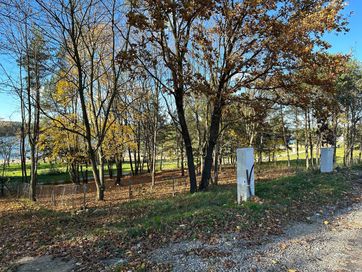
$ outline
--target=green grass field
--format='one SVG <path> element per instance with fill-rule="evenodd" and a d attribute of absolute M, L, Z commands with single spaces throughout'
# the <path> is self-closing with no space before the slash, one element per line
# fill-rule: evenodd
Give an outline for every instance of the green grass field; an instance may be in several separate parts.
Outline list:
<path fill-rule="evenodd" d="M 52 164 L 48 163 L 40 162 L 38 166 L 38 179 L 39 183 L 46 184 L 57 184 L 70 182 L 70 178 L 65 165 L 63 164 Z M 11 163 L 5 172 L 5 176 L 10 178 L 11 181 L 21 181 L 21 167 L 20 163 Z M 176 161 L 163 161 L 162 166 L 162 170 L 167 170 L 176 169 L 177 167 Z M 131 168 L 129 163 L 125 162 L 123 165 L 123 173 L 127 174 L 131 172 Z M 88 173 L 88 177 L 92 177 L 92 171 L 89 165 L 87 169 Z M 114 174 L 116 174 L 116 169 L 115 165 L 112 165 L 112 169 Z M 158 162 L 156 169 L 160 169 L 160 163 Z M 147 171 L 147 165 L 144 166 L 144 171 Z M 108 175 L 108 170 L 105 166 L 106 175 Z M 28 165 L 28 174 L 30 171 L 30 165 Z"/>
<path fill-rule="evenodd" d="M 66 170 L 66 166 L 63 164 L 53 164 L 40 162 L 38 167 L 39 183 L 46 184 L 52 184 L 65 183 L 70 182 L 69 175 Z M 262 165 L 257 166 L 260 171 L 265 168 L 276 167 L 284 167 L 287 163 L 287 155 L 285 150 L 280 152 L 276 153 L 276 162 L 270 163 L 267 162 L 268 158 L 266 154 L 263 154 L 263 161 Z M 297 159 L 297 153 L 290 151 L 291 166 L 303 169 L 305 166 L 305 152 L 303 147 L 300 147 L 299 154 L 299 162 Z M 19 163 L 14 163 L 9 166 L 6 171 L 5 176 L 9 177 L 11 181 L 21 181 L 21 167 Z M 176 160 L 164 160 L 162 166 L 162 170 L 168 170 L 177 169 L 177 165 Z M 343 155 L 344 151 L 343 148 L 338 148 L 336 155 L 336 165 L 339 166 L 343 165 Z M 126 161 L 123 165 L 123 173 L 127 174 L 131 172 L 130 164 Z M 88 176 L 92 177 L 91 169 L 92 168 L 88 167 Z M 158 161 L 156 169 L 160 170 L 160 162 Z M 115 173 L 115 165 L 112 165 L 113 173 Z M 355 156 L 358 157 L 358 151 L 356 151 Z M 144 171 L 147 171 L 145 164 Z M 108 171 L 106 167 L 106 174 L 108 174 Z M 29 170 L 30 172 L 30 166 L 28 166 Z"/>
<path fill-rule="evenodd" d="M 336 166 L 342 166 L 343 164 L 344 149 L 345 148 L 341 147 L 336 149 Z M 287 155 L 286 151 L 278 151 L 280 152 L 276 152 L 276 160 L 280 162 L 280 161 L 284 161 L 287 162 Z M 300 146 L 299 149 L 299 157 L 300 163 L 301 165 L 305 165 L 305 160 L 306 156 L 304 147 Z M 290 159 L 293 165 L 297 162 L 297 157 L 298 159 L 297 153 L 295 152 L 290 151 Z M 354 160 L 358 160 L 359 150 L 356 149 L 354 152 Z M 263 161 L 267 161 L 269 157 L 265 154 L 263 154 Z M 315 160 L 316 152 L 315 147 L 314 149 L 314 158 Z M 309 159 L 310 157 L 310 152 L 309 154 Z"/>
<path fill-rule="evenodd" d="M 336 152 L 336 156 L 337 164 L 342 163 L 343 163 L 343 160 L 344 148 L 337 148 Z M 281 151 L 276 153 L 277 157 L 278 156 L 277 160 L 287 160 L 287 155 L 286 151 Z M 299 148 L 299 159 L 305 160 L 305 148 L 301 146 Z M 293 160 L 297 160 L 297 153 L 295 152 L 290 151 L 290 159 Z M 266 159 L 267 157 L 268 156 L 263 156 L 263 159 Z M 314 157 L 316 156 L 315 152 L 315 148 L 314 151 Z"/>

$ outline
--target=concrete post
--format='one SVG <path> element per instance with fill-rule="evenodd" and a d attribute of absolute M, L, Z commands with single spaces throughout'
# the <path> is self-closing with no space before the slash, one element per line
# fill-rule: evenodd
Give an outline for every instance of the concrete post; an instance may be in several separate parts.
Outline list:
<path fill-rule="evenodd" d="M 237 151 L 237 200 L 238 204 L 249 199 L 250 197 L 255 195 L 254 176 L 254 148 L 238 148 Z"/>
<path fill-rule="evenodd" d="M 320 168 L 321 173 L 328 173 L 333 172 L 333 162 L 334 148 L 332 147 L 328 147 L 330 148 L 321 148 Z"/>

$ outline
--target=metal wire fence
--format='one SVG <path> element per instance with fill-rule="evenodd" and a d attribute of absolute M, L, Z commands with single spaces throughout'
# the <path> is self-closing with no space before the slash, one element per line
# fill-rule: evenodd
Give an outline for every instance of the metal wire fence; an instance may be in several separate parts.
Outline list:
<path fill-rule="evenodd" d="M 160 180 L 156 180 L 155 186 L 151 186 L 150 179 L 145 179 L 141 176 L 129 177 L 123 179 L 121 185 L 116 185 L 114 180 L 110 178 L 106 180 L 106 188 L 105 197 L 108 203 L 116 203 L 129 201 L 139 199 L 145 199 L 176 196 L 181 193 L 189 192 L 189 181 L 187 176 L 183 177 L 177 172 L 171 172 Z M 49 185 L 38 184 L 36 187 L 36 195 L 37 203 L 41 204 L 49 208 L 64 209 L 80 209 L 100 205 L 96 201 L 96 187 L 94 181 L 89 183 L 73 184 Z M 29 198 L 29 183 L 13 182 L 6 182 L 5 189 L 5 193 L 6 197 L 15 198 Z M 256 178 L 263 182 L 264 177 L 269 179 L 280 175 L 280 173 L 287 174 L 287 168 L 282 171 L 275 171 L 275 168 L 267 167 L 258 167 L 255 172 Z M 234 167 L 229 167 L 222 170 L 219 175 L 218 184 L 225 184 L 236 183 L 236 172 Z M 289 169 L 291 173 L 295 170 Z M 198 175 L 198 182 L 201 177 Z"/>
<path fill-rule="evenodd" d="M 115 203 L 139 199 L 156 198 L 167 195 L 172 196 L 188 191 L 189 186 L 187 177 L 182 177 L 180 178 L 175 178 L 159 181 L 153 186 L 148 182 L 146 183 L 125 183 L 120 186 L 115 184 L 113 180 L 107 180 L 106 185 L 106 199 Z M 74 209 L 84 208 L 90 206 L 95 202 L 96 196 L 96 187 L 94 182 L 79 184 L 45 185 L 39 184 L 36 187 L 36 197 L 37 203 L 48 207 Z M 7 182 L 5 186 L 5 196 L 12 198 L 29 198 L 30 186 L 28 183 L 12 182 Z"/>

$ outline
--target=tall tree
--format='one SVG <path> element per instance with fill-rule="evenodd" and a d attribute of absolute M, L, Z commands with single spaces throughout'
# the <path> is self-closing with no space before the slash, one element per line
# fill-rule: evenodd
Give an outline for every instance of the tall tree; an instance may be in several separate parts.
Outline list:
<path fill-rule="evenodd" d="M 134 1 L 132 9 L 128 14 L 128 20 L 131 25 L 140 32 L 140 39 L 135 42 L 138 48 L 144 47 L 148 50 L 136 55 L 137 60 L 141 63 L 144 69 L 156 80 L 162 85 L 164 91 L 172 95 L 174 99 L 176 107 L 178 122 L 186 151 L 187 161 L 190 183 L 190 193 L 196 192 L 197 188 L 192 141 L 185 115 L 185 97 L 190 91 L 190 87 L 189 80 L 192 73 L 190 62 L 189 48 L 192 36 L 191 35 L 196 22 L 202 20 L 206 20 L 210 17 L 214 4 L 212 0 L 182 1 L 159 1 L 148 0 L 144 1 Z M 167 69 L 167 77 L 161 78 L 148 69 L 150 61 L 152 63 L 162 62 Z"/>
<path fill-rule="evenodd" d="M 344 151 L 344 157 L 343 161 L 345 165 L 352 165 L 354 156 L 354 151 L 356 143 L 359 139 L 357 139 L 358 135 L 357 125 L 361 121 L 362 115 L 362 71 L 361 64 L 352 61 L 348 63 L 346 71 L 342 73 L 338 80 L 337 85 L 337 98 L 340 105 L 343 111 L 343 115 L 345 116 L 344 127 L 344 134 L 343 132 L 345 146 Z"/>
<path fill-rule="evenodd" d="M 31 31 L 30 40 L 26 39 L 25 42 L 25 51 L 21 61 L 24 65 L 26 73 L 26 90 L 27 100 L 26 104 L 27 114 L 27 130 L 28 140 L 30 147 L 30 160 L 31 164 L 30 173 L 30 187 L 29 196 L 34 202 L 36 199 L 36 192 L 37 176 L 39 153 L 39 148 L 40 125 L 41 89 L 45 87 L 43 81 L 46 75 L 47 67 L 46 62 L 49 60 L 50 56 L 46 47 L 43 37 L 38 29 L 33 29 L 29 30 L 27 24 L 25 26 L 25 35 L 28 36 L 28 31 Z"/>
<path fill-rule="evenodd" d="M 105 185 L 104 176 L 104 167 L 105 159 L 102 145 L 107 131 L 112 124 L 110 120 L 111 113 L 115 99 L 122 83 L 122 77 L 124 65 L 124 55 L 127 51 L 128 43 L 124 41 L 128 36 L 127 27 L 123 28 L 122 22 L 116 10 L 117 0 L 101 1 L 56 0 L 50 3 L 42 0 L 36 0 L 36 7 L 46 20 L 41 22 L 43 29 L 53 44 L 57 45 L 60 51 L 64 52 L 67 60 L 66 79 L 74 84 L 78 101 L 79 99 L 81 123 L 72 123 L 70 127 L 47 113 L 47 117 L 57 120 L 59 126 L 83 137 L 86 143 L 88 156 L 91 163 L 93 175 L 97 189 L 97 200 L 104 200 Z"/>
<path fill-rule="evenodd" d="M 207 76 L 196 73 L 196 91 L 204 91 L 211 97 L 213 102 L 207 149 L 200 186 L 201 191 L 208 187 L 212 163 L 212 154 L 218 138 L 222 113 L 225 106 L 229 104 L 247 88 L 255 88 L 269 90 L 276 89 L 281 86 L 272 79 L 281 75 L 286 75 L 298 69 L 300 60 L 313 60 L 316 56 L 314 49 L 318 46 L 319 50 L 329 47 L 320 36 L 325 32 L 334 30 L 343 31 L 345 23 L 339 13 L 343 7 L 343 1 L 314 0 L 296 1 L 256 1 L 248 0 L 242 1 L 225 0 L 216 2 L 214 15 L 208 24 L 200 24 L 195 32 L 195 55 L 201 60 L 200 65 L 206 63 Z"/>

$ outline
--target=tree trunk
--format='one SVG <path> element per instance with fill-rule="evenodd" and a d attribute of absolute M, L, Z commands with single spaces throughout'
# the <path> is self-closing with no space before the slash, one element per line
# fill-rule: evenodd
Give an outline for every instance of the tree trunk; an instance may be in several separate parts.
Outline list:
<path fill-rule="evenodd" d="M 219 147 L 219 143 L 217 143 L 215 148 L 214 155 L 214 185 L 217 185 L 218 183 L 219 166 L 219 153 L 220 149 Z"/>
<path fill-rule="evenodd" d="M 338 122 L 337 117 L 337 115 L 334 111 L 333 118 L 333 144 L 334 150 L 333 159 L 333 163 L 337 162 L 336 161 L 336 157 L 337 141 L 337 126 Z"/>
<path fill-rule="evenodd" d="M 305 128 L 304 126 L 305 134 L 304 132 L 305 136 L 305 157 L 306 169 L 309 169 L 309 153 L 308 136 L 308 114 L 306 109 L 305 112 Z"/>
<path fill-rule="evenodd" d="M 101 148 L 99 148 L 98 153 L 98 170 L 97 168 L 97 162 L 95 159 L 95 165 L 96 167 L 92 167 L 93 169 L 93 174 L 95 178 L 96 187 L 97 191 L 97 200 L 102 201 L 104 200 L 105 185 L 104 180 L 104 161 L 103 154 Z M 93 166 L 93 162 L 92 165 Z"/>
<path fill-rule="evenodd" d="M 263 141 L 263 133 L 261 133 L 259 141 L 258 152 L 258 161 L 256 161 L 260 164 L 262 164 L 263 161 L 262 154 L 264 146 Z"/>
<path fill-rule="evenodd" d="M 133 166 L 132 157 L 131 149 L 129 148 L 128 147 L 129 162 L 131 171 L 131 175 L 134 176 L 135 174 Z"/>
<path fill-rule="evenodd" d="M 140 129 L 140 122 L 138 122 L 138 131 L 137 148 L 137 160 L 138 172 L 140 175 L 142 170 L 141 167 L 141 155 L 140 157 L 141 149 L 141 141 L 140 137 L 141 139 L 140 132 L 141 134 Z"/>
<path fill-rule="evenodd" d="M 135 149 L 133 153 L 134 157 L 134 166 L 135 164 L 134 168 L 135 174 L 137 176 L 139 172 L 139 167 L 137 157 L 137 152 Z"/>
<path fill-rule="evenodd" d="M 349 155 L 349 137 L 349 122 L 348 120 L 346 126 L 345 124 L 344 135 L 344 151 L 343 162 L 344 166 L 348 166 L 349 165 L 348 161 Z M 346 116 L 348 116 L 348 113 L 346 113 Z"/>
<path fill-rule="evenodd" d="M 282 127 L 283 139 L 284 145 L 286 149 L 287 154 L 287 158 L 288 168 L 290 167 L 290 159 L 289 146 L 287 142 L 285 126 L 284 117 L 283 108 L 282 105 L 280 109 L 281 117 Z"/>
<path fill-rule="evenodd" d="M 25 128 L 25 116 L 22 115 L 26 113 L 23 113 L 24 110 L 23 107 L 23 101 L 21 101 L 21 116 L 22 114 L 21 121 L 20 142 L 20 152 L 21 164 L 22 178 L 22 182 L 25 183 L 27 182 L 27 178 L 26 159 L 26 146 L 25 141 L 26 137 Z"/>
<path fill-rule="evenodd" d="M 181 140 L 181 145 L 180 149 L 181 153 L 180 151 L 181 157 L 181 176 L 184 177 L 185 175 L 184 160 L 184 145 L 182 141 Z"/>
<path fill-rule="evenodd" d="M 297 160 L 297 168 L 299 165 L 300 158 L 299 153 L 299 137 L 298 133 L 299 125 L 298 114 L 298 110 L 299 109 L 295 108 L 295 128 L 296 126 L 295 133 L 296 144 Z"/>
<path fill-rule="evenodd" d="M 112 179 L 113 177 L 112 162 L 111 163 L 108 159 L 107 164 L 107 165 L 109 177 L 110 178 Z"/>
<path fill-rule="evenodd" d="M 319 166 L 320 164 L 320 151 L 322 143 L 322 135 L 319 135 L 317 139 L 316 148 L 316 152 L 315 150 L 316 156 L 316 166 Z"/>
<path fill-rule="evenodd" d="M 36 148 L 34 144 L 31 144 L 31 161 L 30 178 L 29 197 L 32 201 L 36 201 L 36 194 L 37 176 L 37 163 Z"/>
<path fill-rule="evenodd" d="M 356 119 L 355 114 L 353 111 L 352 118 L 351 122 L 352 122 L 351 126 L 351 130 L 350 135 L 351 133 L 350 153 L 350 165 L 353 165 L 354 155 L 355 140 L 356 132 Z"/>
<path fill-rule="evenodd" d="M 151 179 L 151 187 L 154 187 L 155 185 L 155 180 L 156 164 L 157 148 L 156 150 L 157 144 L 157 131 L 158 121 L 157 114 L 154 114 L 154 121 L 153 132 L 152 151 L 152 160 Z"/>
<path fill-rule="evenodd" d="M 121 181 L 123 173 L 123 168 L 122 170 L 123 164 L 122 166 L 123 158 L 121 158 L 116 160 L 116 167 L 117 171 L 116 180 L 115 184 L 117 185 L 121 185 Z"/>
<path fill-rule="evenodd" d="M 175 97 L 175 102 L 177 110 L 178 117 L 185 146 L 188 168 L 190 183 L 190 192 L 192 193 L 196 192 L 197 188 L 195 169 L 193 151 L 192 147 L 192 143 L 189 132 L 185 116 L 184 107 L 183 90 L 181 89 L 177 89 L 174 95 Z"/>
<path fill-rule="evenodd" d="M 84 174 L 83 183 L 89 184 L 88 183 L 88 163 L 86 160 Z"/>
<path fill-rule="evenodd" d="M 216 102 L 215 101 L 213 112 L 211 118 L 210 131 L 204 164 L 201 180 L 199 187 L 199 190 L 207 190 L 209 184 L 209 180 L 211 176 L 211 171 L 213 159 L 212 156 L 217 140 L 219 133 L 222 111 L 222 105 L 221 94 L 219 94 L 219 96 Z"/>
<path fill-rule="evenodd" d="M 314 166 L 313 149 L 312 133 L 311 128 L 311 119 L 309 109 L 308 111 L 308 130 L 309 142 L 310 154 L 310 158 L 311 166 Z"/>
<path fill-rule="evenodd" d="M 31 102 L 29 97 L 29 122 L 28 126 L 29 136 L 29 141 L 31 148 L 31 160 L 30 183 L 30 187 L 29 196 L 32 201 L 36 201 L 36 191 L 37 179 L 38 157 L 38 149 L 37 147 L 39 136 L 40 127 L 39 129 L 40 119 L 40 85 L 38 77 L 36 80 L 35 92 L 35 105 Z M 34 118 L 32 123 L 31 121 L 31 108 L 33 108 L 34 114 Z M 28 91 L 30 96 L 30 85 Z"/>
<path fill-rule="evenodd" d="M 78 164 L 74 161 L 70 163 L 68 169 L 69 175 L 72 182 L 72 183 L 79 184 L 79 173 Z"/>
<path fill-rule="evenodd" d="M 23 77 L 22 73 L 23 65 L 22 60 L 23 59 L 19 58 L 19 69 L 20 89 L 18 95 L 19 95 L 20 103 L 21 120 L 20 135 L 20 150 L 19 148 L 21 161 L 22 181 L 24 183 L 28 183 L 27 179 L 26 158 L 26 143 L 25 145 L 26 137 L 26 114 L 25 101 L 23 85 Z"/>

